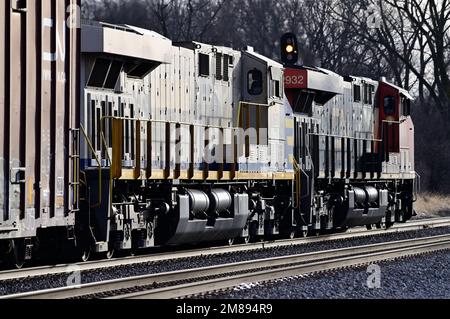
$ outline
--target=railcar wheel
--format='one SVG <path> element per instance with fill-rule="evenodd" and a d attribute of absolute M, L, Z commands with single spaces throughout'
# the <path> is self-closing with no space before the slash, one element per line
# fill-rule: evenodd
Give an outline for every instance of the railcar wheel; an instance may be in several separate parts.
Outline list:
<path fill-rule="evenodd" d="M 230 238 L 229 240 L 228 238 L 228 244 L 229 246 L 233 246 L 235 241 L 235 239 L 234 238 Z"/>
<path fill-rule="evenodd" d="M 301 233 L 302 237 L 304 238 L 308 237 L 308 230 L 303 230 Z"/>

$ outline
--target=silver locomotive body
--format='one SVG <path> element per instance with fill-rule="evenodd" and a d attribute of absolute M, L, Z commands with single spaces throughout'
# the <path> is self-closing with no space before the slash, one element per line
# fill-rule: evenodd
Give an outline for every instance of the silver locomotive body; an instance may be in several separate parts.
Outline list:
<path fill-rule="evenodd" d="M 80 219 L 80 224 L 87 224 L 78 236 L 89 239 L 84 245 L 93 246 L 97 252 L 118 249 L 146 248 L 159 244 L 178 244 L 190 242 L 225 240 L 249 236 L 249 225 L 253 218 L 257 224 L 271 224 L 271 233 L 279 232 L 272 200 L 261 200 L 261 188 L 269 183 L 276 189 L 278 183 L 288 184 L 293 175 L 292 159 L 293 132 L 287 139 L 283 83 L 283 66 L 254 52 L 251 48 L 241 51 L 194 42 L 174 43 L 152 32 L 129 26 L 116 26 L 105 24 L 91 24 L 84 27 L 82 54 L 83 105 L 81 109 L 82 127 L 85 137 L 81 144 L 81 161 L 87 187 L 85 209 L 90 211 L 89 218 Z M 131 48 L 143 55 L 130 55 L 125 48 Z M 250 210 L 249 203 L 256 200 L 257 204 Z"/>

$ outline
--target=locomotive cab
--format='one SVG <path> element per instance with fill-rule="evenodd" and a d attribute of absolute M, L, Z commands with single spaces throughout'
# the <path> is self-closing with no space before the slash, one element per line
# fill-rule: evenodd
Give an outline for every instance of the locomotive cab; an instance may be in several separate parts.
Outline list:
<path fill-rule="evenodd" d="M 327 70 L 302 66 L 289 66 L 285 71 L 285 91 L 287 99 L 286 103 L 294 117 L 295 143 L 293 161 L 296 168 L 296 178 L 299 191 L 295 191 L 300 223 L 316 230 L 351 227 L 404 221 L 411 218 L 415 175 L 413 164 L 414 158 L 413 124 L 410 115 L 410 102 L 412 98 L 405 90 L 383 81 L 379 82 L 363 77 L 348 76 L 343 78 Z"/>
<path fill-rule="evenodd" d="M 414 128 L 410 114 L 410 104 L 413 99 L 409 93 L 405 90 L 389 83 L 382 79 L 379 86 L 376 107 L 378 107 L 379 119 L 376 134 L 377 138 L 382 141 L 379 150 L 383 163 L 383 174 L 387 175 L 400 172 L 401 174 L 414 175 L 414 169 L 413 165 L 414 159 L 414 142 L 413 138 Z"/>

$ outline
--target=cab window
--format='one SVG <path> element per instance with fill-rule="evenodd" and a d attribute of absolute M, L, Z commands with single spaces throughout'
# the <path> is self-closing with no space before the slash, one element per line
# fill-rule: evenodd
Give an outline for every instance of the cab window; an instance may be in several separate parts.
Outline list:
<path fill-rule="evenodd" d="M 405 116 L 410 116 L 411 114 L 410 104 L 410 100 L 406 98 L 403 98 L 402 101 L 402 115 Z"/>
<path fill-rule="evenodd" d="M 364 103 L 372 105 L 373 104 L 373 100 L 374 86 L 369 84 L 364 84 Z"/>
<path fill-rule="evenodd" d="M 357 85 L 354 85 L 354 102 L 360 102 L 361 100 L 361 86 Z"/>
<path fill-rule="evenodd" d="M 270 88 L 270 92 L 269 93 L 271 97 L 275 97 L 279 98 L 283 97 L 281 95 L 280 81 L 275 80 L 271 80 L 270 82 L 271 84 Z"/>
<path fill-rule="evenodd" d="M 206 76 L 206 77 L 210 75 L 210 69 L 209 55 L 199 53 L 199 76 Z"/>
<path fill-rule="evenodd" d="M 248 81 L 247 86 L 248 84 L 248 93 L 251 95 L 260 95 L 263 91 L 263 75 L 261 71 L 257 69 L 252 70 L 248 72 L 248 78 L 247 76 Z"/>
<path fill-rule="evenodd" d="M 395 98 L 392 96 L 387 96 L 385 97 L 384 98 L 384 114 L 387 115 L 393 115 L 396 113 L 395 110 Z"/>

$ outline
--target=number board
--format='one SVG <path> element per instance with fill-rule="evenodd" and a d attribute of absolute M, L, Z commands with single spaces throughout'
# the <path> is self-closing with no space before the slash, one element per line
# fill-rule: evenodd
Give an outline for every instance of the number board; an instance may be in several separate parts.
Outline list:
<path fill-rule="evenodd" d="M 307 70 L 292 69 L 288 68 L 285 71 L 284 79 L 285 81 L 285 88 L 288 89 L 305 89 L 308 87 L 308 83 Z"/>

